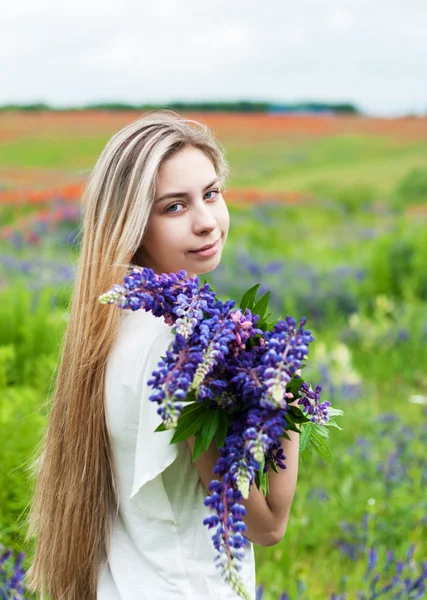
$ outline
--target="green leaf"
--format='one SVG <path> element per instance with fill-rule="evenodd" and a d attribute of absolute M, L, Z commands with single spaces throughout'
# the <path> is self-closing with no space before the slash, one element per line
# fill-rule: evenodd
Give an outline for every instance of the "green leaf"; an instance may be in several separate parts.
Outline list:
<path fill-rule="evenodd" d="M 204 402 L 196 401 L 191 404 L 189 404 L 182 409 L 180 416 L 178 420 L 183 418 L 183 417 L 193 413 L 196 412 L 205 412 L 209 405 L 207 402 Z"/>
<path fill-rule="evenodd" d="M 327 436 L 329 434 L 323 429 L 314 423 L 311 422 L 302 427 L 304 428 L 300 437 L 300 452 L 307 456 L 308 455 L 315 451 L 329 463 L 331 460 L 331 453 L 328 444 Z"/>
<path fill-rule="evenodd" d="M 206 448 L 204 447 L 202 435 L 201 431 L 199 430 L 195 437 L 195 441 L 193 449 L 192 458 L 192 462 L 193 462 L 202 454 L 206 451 Z"/>
<path fill-rule="evenodd" d="M 293 377 L 289 383 L 286 387 L 286 391 L 290 392 L 296 396 L 304 382 L 304 379 L 301 377 Z"/>
<path fill-rule="evenodd" d="M 310 444 L 310 441 L 311 431 L 313 428 L 314 423 L 310 422 L 303 426 L 301 434 L 299 440 L 300 444 L 299 446 L 300 452 L 305 452 L 308 448 Z"/>
<path fill-rule="evenodd" d="M 276 463 L 273 460 L 270 464 L 271 469 L 275 472 L 278 473 L 279 473 L 279 470 Z"/>
<path fill-rule="evenodd" d="M 224 446 L 227 435 L 229 423 L 227 414 L 226 414 L 225 410 L 218 409 L 219 415 L 219 421 L 215 437 L 215 442 L 218 450 Z"/>
<path fill-rule="evenodd" d="M 289 430 L 293 431 L 297 433 L 300 433 L 300 431 L 295 424 L 290 420 L 288 420 L 286 429 Z M 288 439 L 290 439 L 289 437 Z"/>
<path fill-rule="evenodd" d="M 262 482 L 262 466 L 260 463 L 260 468 L 256 470 L 256 480 L 257 488 L 260 489 Z"/>
<path fill-rule="evenodd" d="M 265 497 L 268 494 L 269 490 L 269 486 L 268 473 L 264 473 L 262 478 L 261 481 L 261 486 Z"/>
<path fill-rule="evenodd" d="M 342 416 L 344 415 L 344 412 L 342 410 L 331 407 L 328 407 L 327 409 L 329 417 Z"/>
<path fill-rule="evenodd" d="M 311 437 L 311 442 L 314 448 L 318 454 L 328 462 L 331 462 L 332 456 L 327 442 L 324 438 L 319 436 L 316 430 L 313 430 Z"/>
<path fill-rule="evenodd" d="M 270 296 L 270 291 L 267 291 L 258 301 L 253 308 L 252 312 L 259 315 L 260 316 L 260 320 L 262 320 L 267 309 Z"/>
<path fill-rule="evenodd" d="M 202 438 L 205 449 L 208 449 L 216 433 L 218 426 L 220 418 L 219 411 L 218 409 L 209 409 L 206 414 L 202 430 Z"/>
<path fill-rule="evenodd" d="M 276 321 L 271 321 L 273 322 L 265 322 L 265 330 L 269 331 L 273 328 L 276 323 Z M 266 316 L 266 320 L 271 314 L 270 312 L 269 315 Z"/>
<path fill-rule="evenodd" d="M 333 427 L 334 427 L 340 430 L 344 430 L 334 421 L 330 420 L 326 422 L 325 422 L 324 426 Z"/>
<path fill-rule="evenodd" d="M 325 427 L 317 424 L 314 424 L 314 430 L 317 435 L 326 439 L 329 438 L 329 433 Z"/>
<path fill-rule="evenodd" d="M 258 464 L 260 464 L 259 471 L 259 483 L 262 490 L 263 490 L 264 496 L 266 496 L 269 490 L 268 479 L 268 472 L 263 474 L 263 470 L 265 465 L 265 458 L 263 458 L 263 460 Z"/>
<path fill-rule="evenodd" d="M 305 416 L 301 410 L 295 406 L 290 406 L 286 414 L 286 419 L 291 420 L 295 423 L 300 423 L 309 422 L 310 420 L 309 418 Z"/>
<path fill-rule="evenodd" d="M 201 405 L 198 410 L 194 409 L 190 413 L 180 417 L 178 420 L 176 429 L 170 443 L 176 443 L 184 440 L 193 435 L 202 427 L 205 416 L 206 406 Z"/>
<path fill-rule="evenodd" d="M 259 283 L 254 286 L 245 292 L 239 304 L 240 309 L 244 312 L 246 308 L 248 308 L 252 309 L 252 307 L 255 301 L 256 293 L 261 284 L 262 283 Z"/>
<path fill-rule="evenodd" d="M 178 420 L 177 427 L 181 423 L 184 417 L 192 413 L 194 419 L 194 411 L 199 412 L 206 412 L 206 407 L 208 403 L 197 402 L 193 402 L 193 403 L 186 406 L 182 409 L 180 416 Z M 165 431 L 167 430 L 163 422 L 153 431 Z M 194 392 L 190 392 L 187 397 L 189 402 L 195 399 Z"/>
<path fill-rule="evenodd" d="M 167 430 L 165 426 L 164 425 L 163 420 L 158 427 L 153 431 L 157 432 L 160 431 L 165 431 Z"/>

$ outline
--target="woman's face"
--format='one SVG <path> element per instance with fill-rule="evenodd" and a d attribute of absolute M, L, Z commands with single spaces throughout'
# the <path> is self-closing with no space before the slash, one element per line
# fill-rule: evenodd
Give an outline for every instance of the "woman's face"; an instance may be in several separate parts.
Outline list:
<path fill-rule="evenodd" d="M 192 277 L 209 272 L 216 268 L 220 262 L 223 248 L 227 238 L 229 226 L 229 215 L 227 207 L 220 190 L 220 183 L 211 160 L 199 149 L 192 147 L 184 147 L 163 162 L 158 172 L 156 196 L 142 243 L 137 253 L 138 265 L 151 268 L 158 274 L 176 272 L 183 269 Z M 206 257 L 193 251 L 216 242 L 216 251 Z"/>

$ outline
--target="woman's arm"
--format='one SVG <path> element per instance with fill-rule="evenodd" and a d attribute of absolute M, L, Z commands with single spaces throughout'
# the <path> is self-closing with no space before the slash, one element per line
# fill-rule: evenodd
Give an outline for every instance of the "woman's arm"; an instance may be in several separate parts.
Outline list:
<path fill-rule="evenodd" d="M 263 492 L 257 488 L 255 482 L 250 486 L 248 498 L 238 501 L 245 506 L 247 513 L 242 519 L 248 527 L 242 535 L 252 542 L 262 546 L 271 546 L 275 544 L 279 541 L 277 523 L 267 503 Z M 222 481 L 223 477 L 212 472 L 220 456 L 216 446 L 215 441 L 213 441 L 207 450 L 196 459 L 194 463 L 198 472 L 207 494 L 209 483 L 214 479 Z M 195 436 L 190 436 L 186 441 L 191 454 L 195 443 Z"/>
<path fill-rule="evenodd" d="M 284 437 L 280 438 L 283 451 L 285 457 L 284 461 L 286 469 L 278 469 L 279 473 L 274 472 L 271 468 L 268 472 L 268 476 L 269 490 L 266 496 L 266 501 L 275 519 L 279 540 L 280 541 L 285 534 L 298 477 L 299 449 L 299 434 L 293 431 L 287 431 L 290 440 Z M 294 400 L 287 403 L 291 406 L 298 406 L 298 400 Z M 297 370 L 296 374 L 301 377 L 301 370 Z"/>
<path fill-rule="evenodd" d="M 296 486 L 298 474 L 299 448 L 299 434 L 293 431 L 288 431 L 287 433 L 291 439 L 281 438 L 281 445 L 285 458 L 286 469 L 279 468 L 279 474 L 269 468 L 268 475 L 269 490 L 265 498 L 276 524 L 277 535 L 280 541 L 285 534 L 292 503 Z"/>
<path fill-rule="evenodd" d="M 279 473 L 275 473 L 271 468 L 268 472 L 269 491 L 266 496 L 256 486 L 255 482 L 251 485 L 248 498 L 239 502 L 245 506 L 247 513 L 243 520 L 247 524 L 247 529 L 243 535 L 252 542 L 262 546 L 271 546 L 277 544 L 285 534 L 297 481 L 299 454 L 299 434 L 292 431 L 286 431 L 291 439 L 280 438 L 285 459 L 286 469 L 279 469 Z M 194 463 L 207 492 L 209 484 L 212 479 L 223 480 L 213 470 L 220 456 L 214 441 L 213 441 L 208 449 L 198 457 Z M 195 442 L 195 436 L 186 439 L 191 455 Z M 298 406 L 298 400 L 287 403 Z M 297 370 L 297 375 L 301 376 L 301 371 Z"/>
<path fill-rule="evenodd" d="M 248 498 L 240 501 L 246 509 L 247 513 L 243 519 L 248 528 L 243 535 L 252 542 L 262 546 L 271 546 L 277 544 L 285 534 L 290 511 L 297 482 L 299 453 L 299 434 L 288 430 L 288 434 L 291 439 L 281 438 L 281 445 L 285 458 L 286 469 L 279 469 L 279 473 L 275 473 L 271 468 L 268 472 L 269 490 L 266 496 L 256 486 L 255 481 L 250 487 Z M 218 474 L 214 474 L 213 470 L 220 455 L 213 440 L 208 449 L 198 457 L 194 463 L 207 493 L 209 484 L 212 479 L 223 480 Z M 192 454 L 195 441 L 195 436 L 186 439 L 191 454 Z"/>

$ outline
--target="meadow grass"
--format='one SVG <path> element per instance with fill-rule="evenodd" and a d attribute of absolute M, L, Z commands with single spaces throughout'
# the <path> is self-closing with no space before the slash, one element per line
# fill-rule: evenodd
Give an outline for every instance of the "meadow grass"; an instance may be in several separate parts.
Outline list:
<path fill-rule="evenodd" d="M 373 187 L 378 194 L 390 194 L 398 183 L 411 169 L 424 168 L 427 151 L 427 140 L 405 140 L 387 136 L 354 134 L 348 135 L 338 134 L 323 138 L 316 138 L 308 135 L 277 139 L 260 140 L 253 144 L 244 144 L 231 140 L 227 143 L 226 154 L 232 168 L 229 185 L 237 187 L 260 186 L 264 191 L 297 190 L 318 193 L 320 185 L 346 187 L 363 183 Z M 0 168 L 17 167 L 65 168 L 75 170 L 76 176 L 91 167 L 108 139 L 108 135 L 85 136 L 83 130 L 80 137 L 70 136 L 66 138 L 54 132 L 40 131 L 39 135 L 19 138 L 2 145 L 0 149 Z"/>
<path fill-rule="evenodd" d="M 378 195 L 390 193 L 407 172 L 416 167 L 426 167 L 427 141 L 405 142 L 388 137 L 353 135 L 337 135 L 326 138 L 279 140 L 260 142 L 253 146 L 227 145 L 227 155 L 234 169 L 230 184 L 237 187 L 258 186 L 265 191 L 290 190 L 309 191 L 318 194 L 320 185 L 342 188 L 363 183 L 373 187 Z"/>
<path fill-rule="evenodd" d="M 37 167 L 44 168 L 64 168 L 77 171 L 88 169 L 92 166 L 107 139 L 103 137 L 86 137 L 70 138 L 66 140 L 56 135 L 49 136 L 48 133 L 41 131 L 39 136 L 20 138 L 0 146 L 0 166 L 6 168 L 16 167 L 27 168 Z"/>
<path fill-rule="evenodd" d="M 286 535 L 280 543 L 270 548 L 256 547 L 257 583 L 264 586 L 263 600 L 277 600 L 285 589 L 293 600 L 328 600 L 334 591 L 356 600 L 358 590 L 367 590 L 369 584 L 364 578 L 368 550 L 375 547 L 383 559 L 390 548 L 402 557 L 415 543 L 414 565 L 427 556 L 426 506 L 427 460 L 424 454 L 427 440 L 427 297 L 424 293 L 422 256 L 425 252 L 425 223 L 388 209 L 386 205 L 402 176 L 417 165 L 426 148 L 424 143 L 405 143 L 391 140 L 354 137 L 299 141 L 294 148 L 288 140 L 242 148 L 230 146 L 229 155 L 234 172 L 233 185 L 258 185 L 263 189 L 296 189 L 316 181 L 332 182 L 318 188 L 318 200 L 297 207 L 272 203 L 247 208 L 230 206 L 231 227 L 220 267 L 206 276 L 221 297 L 241 298 L 241 292 L 257 282 L 272 290 L 271 309 L 273 316 L 306 316 L 314 338 L 305 374 L 308 380 L 324 384 L 323 397 L 346 412 L 340 423 L 344 431 L 332 430 L 330 443 L 333 457 L 331 465 L 316 457 L 300 463 L 299 478 Z M 55 262 L 74 266 L 79 250 L 51 236 L 38 247 L 0 242 L 0 256 L 12 255 L 18 261 L 46 261 L 33 273 L 25 266 L 8 267 L 0 259 L 0 276 L 4 284 L 0 291 L 0 393 L 3 401 L 0 419 L 3 459 L 0 474 L 0 541 L 5 547 L 32 552 L 22 541 L 32 486 L 27 467 L 44 431 L 61 340 L 68 318 L 67 306 L 72 283 L 72 274 L 59 283 Z M 0 157 L 4 165 L 63 166 L 86 169 L 103 144 L 99 136 L 88 145 L 82 139 L 54 156 L 58 141 L 47 139 L 41 144 L 24 141 L 9 145 Z M 374 203 L 375 194 L 358 207 L 356 194 L 348 203 L 338 192 L 359 178 L 384 196 L 385 208 Z M 27 153 L 27 162 L 18 155 Z"/>

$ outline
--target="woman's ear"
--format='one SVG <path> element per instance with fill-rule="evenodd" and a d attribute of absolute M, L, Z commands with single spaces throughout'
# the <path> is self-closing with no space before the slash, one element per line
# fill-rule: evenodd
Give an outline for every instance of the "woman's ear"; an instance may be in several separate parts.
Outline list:
<path fill-rule="evenodd" d="M 143 264 L 146 257 L 145 249 L 143 245 L 143 243 L 141 243 L 141 244 L 135 253 L 132 260 L 133 264 L 136 264 L 140 266 L 144 266 Z"/>

